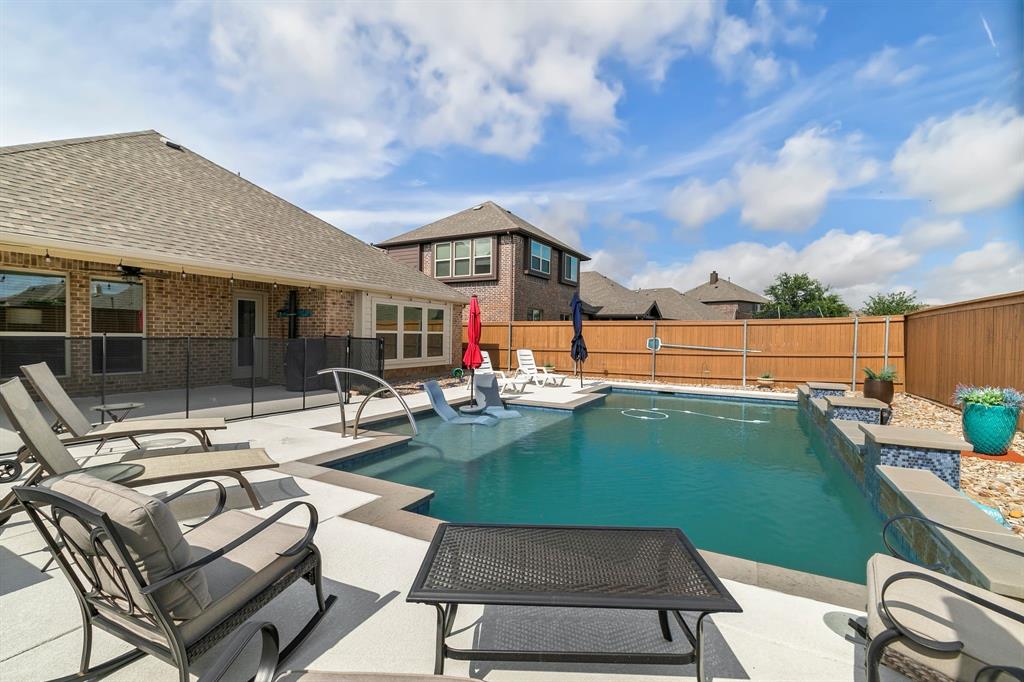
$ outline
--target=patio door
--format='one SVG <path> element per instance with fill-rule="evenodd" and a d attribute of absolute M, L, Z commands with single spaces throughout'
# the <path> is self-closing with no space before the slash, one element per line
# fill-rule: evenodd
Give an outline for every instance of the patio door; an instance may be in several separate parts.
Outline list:
<path fill-rule="evenodd" d="M 233 378 L 238 379 L 248 378 L 265 376 L 267 343 L 257 340 L 254 350 L 253 338 L 266 338 L 266 299 L 265 294 L 240 292 L 234 295 L 233 306 L 233 334 L 236 338 L 233 356 Z"/>

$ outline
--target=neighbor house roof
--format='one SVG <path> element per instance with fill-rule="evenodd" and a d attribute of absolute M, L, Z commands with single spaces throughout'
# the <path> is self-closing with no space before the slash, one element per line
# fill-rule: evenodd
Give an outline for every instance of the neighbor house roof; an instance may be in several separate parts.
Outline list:
<path fill-rule="evenodd" d="M 467 298 L 445 284 L 400 263 L 380 251 L 277 196 L 150 130 L 140 132 L 0 147 L 0 244 L 27 246 L 78 255 L 120 258 L 133 265 L 182 267 L 187 271 L 220 273 L 372 291 L 463 303 Z"/>
<path fill-rule="evenodd" d="M 725 315 L 719 311 L 689 295 L 670 287 L 639 289 L 640 294 L 646 296 L 657 303 L 663 319 L 670 320 L 706 320 L 727 319 Z"/>
<path fill-rule="evenodd" d="M 769 303 L 768 299 L 754 292 L 727 280 L 717 279 L 713 282 L 707 282 L 684 293 L 703 303 L 734 302 Z"/>
<path fill-rule="evenodd" d="M 516 232 L 535 237 L 579 257 L 584 261 L 590 258 L 578 249 L 567 244 L 508 210 L 490 200 L 478 205 L 378 243 L 378 247 L 390 247 L 411 244 L 437 241 L 441 239 Z"/>
<path fill-rule="evenodd" d="M 600 318 L 621 319 L 655 318 L 660 319 L 662 315 L 656 302 L 650 297 L 627 288 L 596 271 L 583 271 L 580 277 L 580 297 L 586 304 L 594 309 L 593 315 Z"/>

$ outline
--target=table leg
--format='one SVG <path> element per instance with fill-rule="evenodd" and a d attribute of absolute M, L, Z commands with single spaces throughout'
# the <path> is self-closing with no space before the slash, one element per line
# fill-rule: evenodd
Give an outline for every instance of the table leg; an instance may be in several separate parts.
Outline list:
<path fill-rule="evenodd" d="M 135 447 L 141 450 L 144 447 L 139 442 L 134 436 L 129 436 L 129 440 L 135 445 Z"/>
<path fill-rule="evenodd" d="M 658 615 L 660 625 L 663 637 L 666 641 L 673 641 L 669 625 L 668 616 L 667 611 L 659 610 Z"/>
<path fill-rule="evenodd" d="M 703 653 L 702 649 L 704 620 L 708 613 L 703 613 L 698 617 L 694 648 L 696 671 L 696 678 L 698 682 L 703 682 Z"/>
<path fill-rule="evenodd" d="M 445 647 L 445 640 L 447 625 L 447 621 L 445 608 L 440 604 L 435 604 L 437 611 L 437 627 L 434 675 L 443 675 L 444 671 Z"/>

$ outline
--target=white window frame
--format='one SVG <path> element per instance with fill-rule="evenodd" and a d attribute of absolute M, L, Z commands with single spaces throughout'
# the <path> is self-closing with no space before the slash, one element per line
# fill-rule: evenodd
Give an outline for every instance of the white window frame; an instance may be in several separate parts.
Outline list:
<path fill-rule="evenodd" d="M 88 282 L 88 292 L 86 301 L 88 304 L 90 337 L 95 338 L 106 336 L 110 338 L 142 338 L 142 366 L 140 370 L 127 372 L 113 372 L 107 371 L 108 375 L 113 374 L 119 376 L 141 375 L 147 373 L 147 364 L 148 348 L 145 340 L 148 318 L 146 286 L 144 281 L 130 283 L 137 284 L 142 287 L 142 331 L 138 333 L 111 333 L 95 332 L 92 327 L 93 323 L 92 314 L 93 309 L 91 304 L 93 292 L 93 285 L 97 282 L 108 282 L 124 284 L 124 280 L 114 277 L 90 276 Z M 89 363 L 90 371 L 93 376 L 98 376 L 103 372 L 92 372 L 91 345 Z"/>
<path fill-rule="evenodd" d="M 493 236 L 484 236 L 438 242 L 433 244 L 433 275 L 435 279 L 445 280 L 461 280 L 493 278 L 495 273 L 494 263 L 496 244 Z M 489 264 L 487 273 L 476 273 L 477 247 L 477 241 L 488 241 L 490 245 Z M 456 258 L 456 243 L 466 243 L 469 247 L 469 256 Z M 465 261 L 469 260 L 469 269 L 468 274 L 456 275 L 456 261 Z M 440 261 L 449 263 L 449 275 L 440 277 L 437 273 L 437 265 Z M 449 246 L 449 258 L 438 259 L 437 255 L 438 247 L 445 245 Z"/>
<path fill-rule="evenodd" d="M 377 337 L 377 305 L 394 305 L 398 307 L 397 315 L 398 327 L 397 332 L 386 333 L 397 333 L 396 359 L 385 359 L 385 369 L 451 364 L 452 307 L 450 304 L 383 297 L 371 297 L 369 303 L 369 336 Z M 444 314 L 442 337 L 442 356 L 427 356 L 429 336 L 439 332 L 428 332 L 428 310 L 441 310 Z M 414 358 L 406 358 L 404 354 L 404 337 L 405 333 L 417 333 L 421 335 L 421 355 Z M 421 328 L 420 332 L 405 332 L 405 310 L 408 306 L 422 309 Z"/>
<path fill-rule="evenodd" d="M 562 252 L 561 279 L 563 282 L 575 285 L 578 284 L 579 278 L 579 258 L 567 252 Z M 573 262 L 575 265 L 575 277 L 571 277 L 567 276 L 567 262 Z"/>
<path fill-rule="evenodd" d="M 29 275 L 57 277 L 62 277 L 65 282 L 65 328 L 63 332 L 34 332 L 0 331 L 0 336 L 15 337 L 49 336 L 56 337 L 71 338 L 70 330 L 71 318 L 71 303 L 70 298 L 71 292 L 69 284 L 70 272 L 63 270 L 41 270 L 8 265 L 0 266 L 0 272 L 5 272 Z M 70 376 L 70 343 L 64 343 L 64 373 L 56 375 L 62 377 Z"/>
<path fill-rule="evenodd" d="M 529 242 L 529 271 L 543 276 L 550 277 L 551 273 L 551 265 L 552 247 L 536 239 L 531 238 Z M 540 265 L 539 269 L 534 267 L 533 262 L 534 257 L 538 259 Z M 534 246 L 539 246 L 539 255 L 534 255 Z M 543 267 L 546 262 L 547 270 Z"/>

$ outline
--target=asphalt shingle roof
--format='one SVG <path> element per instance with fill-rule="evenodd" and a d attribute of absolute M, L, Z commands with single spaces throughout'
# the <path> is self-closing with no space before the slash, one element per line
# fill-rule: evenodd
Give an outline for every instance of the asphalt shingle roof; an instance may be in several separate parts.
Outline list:
<path fill-rule="evenodd" d="M 756 293 L 727 280 L 721 279 L 714 283 L 707 282 L 684 293 L 704 303 L 742 301 L 740 302 L 769 303 L 768 299 Z"/>
<path fill-rule="evenodd" d="M 597 310 L 594 314 L 598 317 L 615 317 L 640 318 L 649 316 L 660 317 L 657 306 L 654 300 L 633 290 L 627 288 L 596 271 L 586 271 L 581 273 L 580 286 L 580 298 Z"/>
<path fill-rule="evenodd" d="M 275 277 L 464 303 L 465 297 L 454 289 L 392 259 L 388 255 L 193 152 L 168 146 L 158 132 L 149 131 L 4 147 L 0 149 L 0 241 L 10 234 L 21 239 L 8 241 L 16 244 L 34 239 L 55 240 L 70 249 L 107 254 L 119 252 L 144 254 L 151 260 L 186 265 L 191 262 L 229 271 L 235 268 Z"/>
<path fill-rule="evenodd" d="M 567 244 L 508 210 L 491 201 L 487 201 L 482 204 L 464 210 L 423 226 L 377 243 L 381 247 L 387 247 L 436 241 L 440 239 L 511 232 L 521 232 L 538 238 L 560 249 L 579 256 L 583 261 L 590 258 L 578 249 Z"/>
<path fill-rule="evenodd" d="M 638 292 L 656 302 L 663 318 L 667 320 L 705 320 L 730 319 L 725 314 L 674 288 L 668 287 L 661 288 L 641 289 Z"/>

